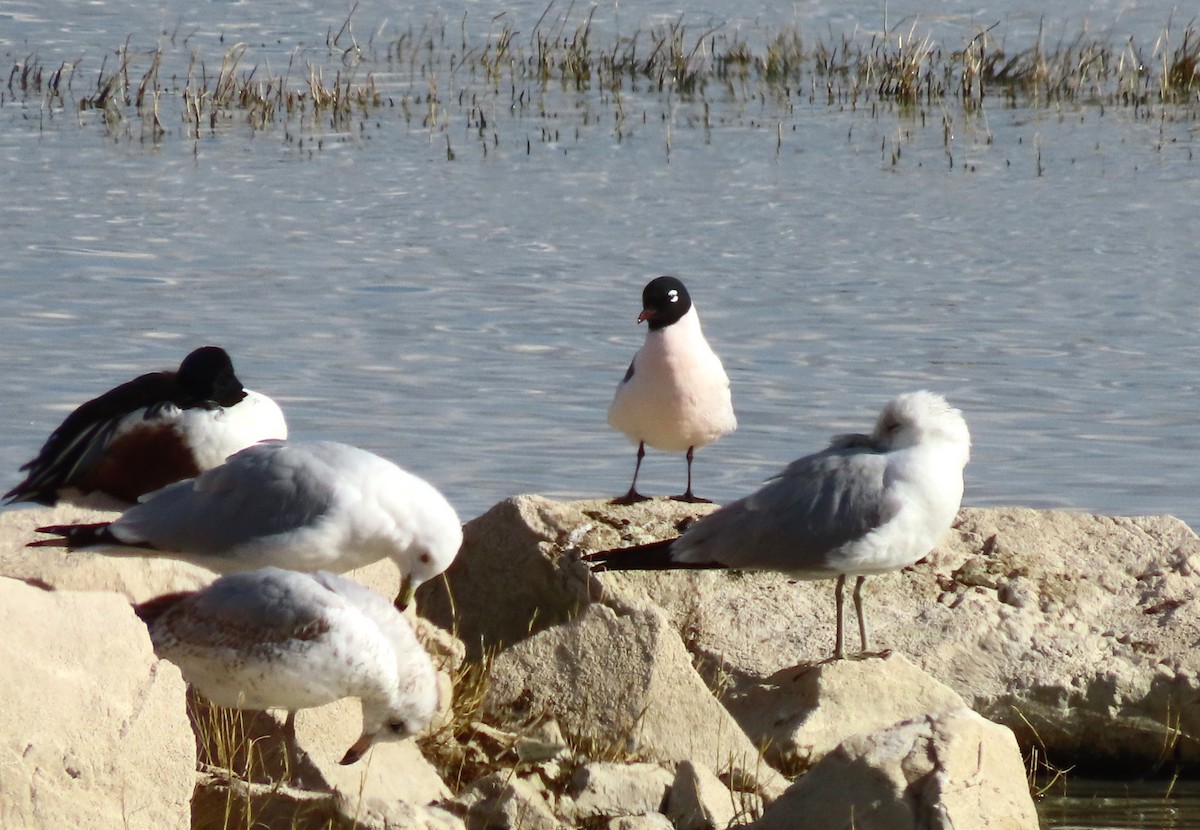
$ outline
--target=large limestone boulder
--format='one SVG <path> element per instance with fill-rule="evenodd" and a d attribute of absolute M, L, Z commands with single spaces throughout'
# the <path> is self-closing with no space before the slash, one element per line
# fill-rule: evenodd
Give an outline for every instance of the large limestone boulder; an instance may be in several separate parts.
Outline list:
<path fill-rule="evenodd" d="M 841 660 L 785 669 L 759 683 L 746 683 L 723 697 L 722 701 L 755 743 L 766 748 L 764 756 L 772 765 L 792 775 L 800 774 L 851 735 L 881 730 L 897 722 L 929 713 L 966 707 L 959 694 L 915 666 L 898 652 L 856 659 Z"/>
<path fill-rule="evenodd" d="M 762 818 L 748 827 L 758 830 L 918 830 L 931 827 L 952 827 L 956 830 L 1037 830 L 1038 819 L 1025 777 L 1021 755 L 1011 731 L 968 710 L 960 709 L 902 722 L 882 731 L 850 738 L 823 759 L 766 810 Z"/>
<path fill-rule="evenodd" d="M 147 632 L 124 598 L 108 594 L 46 591 L 15 580 L 0 577 L 0 685 L 4 690 L 4 705 L 0 707 L 0 740 L 5 761 L 0 767 L 0 822 L 6 827 L 41 828 L 83 827 L 187 828 L 195 770 L 195 744 L 185 713 L 185 686 L 176 667 L 155 658 Z"/>
<path fill-rule="evenodd" d="M 589 570 L 577 559 L 579 550 L 597 550 L 629 543 L 630 533 L 643 542 L 672 535 L 693 518 L 713 509 L 713 505 L 694 505 L 662 500 L 620 508 L 602 500 L 563 503 L 532 495 L 519 495 L 500 503 L 464 526 L 464 542 L 457 557 L 442 578 L 423 585 L 417 595 L 419 612 L 443 628 L 454 632 L 466 643 L 469 658 L 479 660 L 484 652 L 517 642 L 548 627 L 570 619 L 592 600 Z"/>
<path fill-rule="evenodd" d="M 498 721 L 518 727 L 523 723 L 555 718 L 570 742 L 599 757 L 641 758 L 672 763 L 690 760 L 743 781 L 756 781 L 760 790 L 774 795 L 785 785 L 778 775 L 761 761 L 760 754 L 694 670 L 682 643 L 661 612 L 651 608 L 620 611 L 594 604 L 572 622 L 550 628 L 500 654 L 493 663 L 484 712 Z"/>
<path fill-rule="evenodd" d="M 1045 749 L 1054 764 L 1101 765 L 1110 772 L 1124 764 L 1138 771 L 1162 761 L 1189 763 L 1200 760 L 1200 657 L 1191 645 L 1200 640 L 1200 618 L 1194 603 L 1200 592 L 1200 541 L 1187 526 L 1172 517 L 1115 518 L 1056 511 L 965 508 L 943 542 L 923 561 L 900 572 L 871 577 L 865 582 L 865 603 L 875 648 L 895 650 L 962 696 L 972 708 L 1012 728 L 1022 743 Z M 422 609 L 445 628 L 459 627 L 475 657 L 486 646 L 520 641 L 530 633 L 570 618 L 591 600 L 626 608 L 652 601 L 682 636 L 701 673 L 732 700 L 778 678 L 779 672 L 820 663 L 832 654 L 835 622 L 832 581 L 798 582 L 776 573 L 699 572 L 583 573 L 577 554 L 675 535 L 691 518 L 708 510 L 659 499 L 625 508 L 597 500 L 564 504 L 524 495 L 504 503 L 468 525 L 468 541 L 447 579 L 452 591 L 432 586 Z"/>

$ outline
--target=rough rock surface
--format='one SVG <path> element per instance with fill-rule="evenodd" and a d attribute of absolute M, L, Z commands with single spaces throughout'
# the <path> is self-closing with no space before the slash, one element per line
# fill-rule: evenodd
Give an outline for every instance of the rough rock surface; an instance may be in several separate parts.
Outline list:
<path fill-rule="evenodd" d="M 761 802 L 746 803 L 745 794 L 734 795 L 708 768 L 684 761 L 678 764 L 674 778 L 671 784 L 666 814 L 677 830 L 722 830 L 736 823 L 744 823 L 752 814 L 757 815 L 761 810 Z"/>
<path fill-rule="evenodd" d="M 665 500 L 652 502 L 653 507 L 618 507 L 601 500 L 565 503 L 523 494 L 500 503 L 464 526 L 464 542 L 458 556 L 442 578 L 423 585 L 417 593 L 419 611 L 444 629 L 453 631 L 465 642 L 471 659 L 478 659 L 486 651 L 517 642 L 548 627 L 569 620 L 591 601 L 589 570 L 577 559 L 579 544 L 586 537 L 589 551 L 622 544 L 622 534 L 635 533 L 644 541 L 678 533 L 678 524 L 714 507 L 710 505 L 691 505 Z"/>
<path fill-rule="evenodd" d="M 775 772 L 760 762 L 758 751 L 694 671 L 682 643 L 661 612 L 651 609 L 619 612 L 596 604 L 570 623 L 548 629 L 498 655 L 494 663 L 485 708 L 493 717 L 517 725 L 553 716 L 574 745 L 592 748 L 602 756 L 616 753 L 672 763 L 687 759 L 704 764 L 717 774 L 732 769 L 758 782 L 767 793 L 779 792 L 783 782 Z"/>
<path fill-rule="evenodd" d="M 1085 764 L 1143 772 L 1156 764 L 1200 762 L 1200 654 L 1191 646 L 1200 639 L 1200 618 L 1194 601 L 1200 593 L 1200 541 L 1186 525 L 1171 517 L 1115 518 L 1058 511 L 965 508 L 939 547 L 916 566 L 865 580 L 865 603 L 875 648 L 895 650 L 960 694 L 972 708 L 1012 728 L 1023 745 L 1043 745 L 1055 765 Z M 833 581 L 797 582 L 775 573 L 697 572 L 582 574 L 576 552 L 606 549 L 675 534 L 688 517 L 711 509 L 658 500 L 622 508 L 595 501 L 560 504 L 530 495 L 508 500 L 469 524 L 468 542 L 452 570 L 453 591 L 468 644 L 511 642 L 577 613 L 587 597 L 622 608 L 650 601 L 665 611 L 708 680 L 735 696 L 793 667 L 812 665 L 831 656 L 834 636 Z M 422 609 L 438 620 L 439 598 Z M 505 585 L 522 585 L 511 604 Z"/>
<path fill-rule="evenodd" d="M 544 798 L 529 781 L 495 772 L 472 783 L 458 799 L 458 806 L 465 811 L 467 830 L 557 830 L 561 825 Z"/>
<path fill-rule="evenodd" d="M 721 699 L 756 745 L 765 746 L 764 757 L 774 766 L 792 775 L 801 773 L 851 735 L 880 730 L 902 720 L 932 712 L 966 707 L 960 695 L 913 665 L 898 652 L 881 656 L 871 656 L 784 669 L 761 683 L 744 684 Z"/>
<path fill-rule="evenodd" d="M 623 764 L 607 762 L 595 762 L 581 767 L 572 778 L 571 795 L 573 802 L 573 818 L 577 821 L 603 816 L 612 817 L 663 812 L 673 780 L 672 774 L 657 764 L 641 763 Z"/>
<path fill-rule="evenodd" d="M 952 827 L 956 830 L 1035 830 L 1039 825 L 1016 743 L 1011 731 L 964 708 L 906 721 L 885 730 L 848 739 L 804 775 L 751 826 L 754 830 L 916 830 L 933 827 Z"/>
<path fill-rule="evenodd" d="M 147 632 L 126 601 L 117 595 L 76 592 L 49 592 L 15 580 L 0 578 L 0 667 L 4 704 L 0 708 L 0 741 L 4 763 L 0 764 L 0 826 L 32 828 L 94 827 L 187 828 L 195 765 L 195 744 L 185 713 L 185 686 L 176 667 L 155 659 Z"/>
<path fill-rule="evenodd" d="M 462 820 L 442 808 L 397 801 L 367 804 L 352 794 L 311 792 L 279 784 L 255 784 L 207 776 L 197 787 L 193 808 L 191 830 L 226 830 L 233 827 L 280 828 L 320 828 L 324 830 L 465 830 Z"/>

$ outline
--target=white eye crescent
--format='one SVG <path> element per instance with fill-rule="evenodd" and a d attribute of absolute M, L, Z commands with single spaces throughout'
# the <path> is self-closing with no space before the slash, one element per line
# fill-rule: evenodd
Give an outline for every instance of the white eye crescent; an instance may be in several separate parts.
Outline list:
<path fill-rule="evenodd" d="M 668 293 L 669 302 L 674 303 L 678 301 L 678 291 L 674 289 L 670 289 Z"/>

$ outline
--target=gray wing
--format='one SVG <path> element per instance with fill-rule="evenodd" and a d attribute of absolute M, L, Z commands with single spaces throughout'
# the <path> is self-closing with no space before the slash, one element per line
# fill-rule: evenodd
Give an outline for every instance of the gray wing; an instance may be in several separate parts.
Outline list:
<path fill-rule="evenodd" d="M 205 589 L 180 601 L 165 612 L 149 627 L 156 648 L 169 648 L 176 644 L 194 648 L 224 648 L 242 651 L 256 646 L 316 639 L 331 628 L 325 610 L 339 601 L 311 575 L 274 568 L 263 569 L 224 576 Z"/>
<path fill-rule="evenodd" d="M 177 482 L 147 496 L 142 502 L 126 511 L 112 526 L 113 533 L 128 543 L 145 543 L 160 550 L 199 555 L 219 555 L 236 546 L 308 526 L 328 511 L 333 503 L 337 473 L 326 457 L 307 450 L 305 446 L 265 441 L 234 454 L 224 464 L 193 479 Z"/>
<path fill-rule="evenodd" d="M 673 546 L 673 559 L 686 562 L 714 561 L 731 568 L 776 570 L 800 576 L 822 576 L 834 573 L 828 556 L 841 546 L 857 540 L 881 524 L 887 516 L 885 478 L 887 456 L 870 447 L 852 442 L 797 460 L 754 494 L 728 505 L 695 523 Z"/>

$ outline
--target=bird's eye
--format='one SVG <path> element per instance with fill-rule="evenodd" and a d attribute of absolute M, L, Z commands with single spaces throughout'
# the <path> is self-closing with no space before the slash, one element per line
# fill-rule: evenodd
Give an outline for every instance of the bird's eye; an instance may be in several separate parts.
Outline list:
<path fill-rule="evenodd" d="M 674 303 L 678 301 L 678 291 L 672 288 L 668 293 L 669 302 Z"/>
<path fill-rule="evenodd" d="M 429 553 L 422 553 L 418 558 L 421 563 L 427 564 L 431 561 L 431 557 Z"/>
<path fill-rule="evenodd" d="M 394 734 L 407 734 L 408 730 L 405 721 L 396 720 L 398 721 L 392 721 L 387 724 L 387 728 Z"/>

